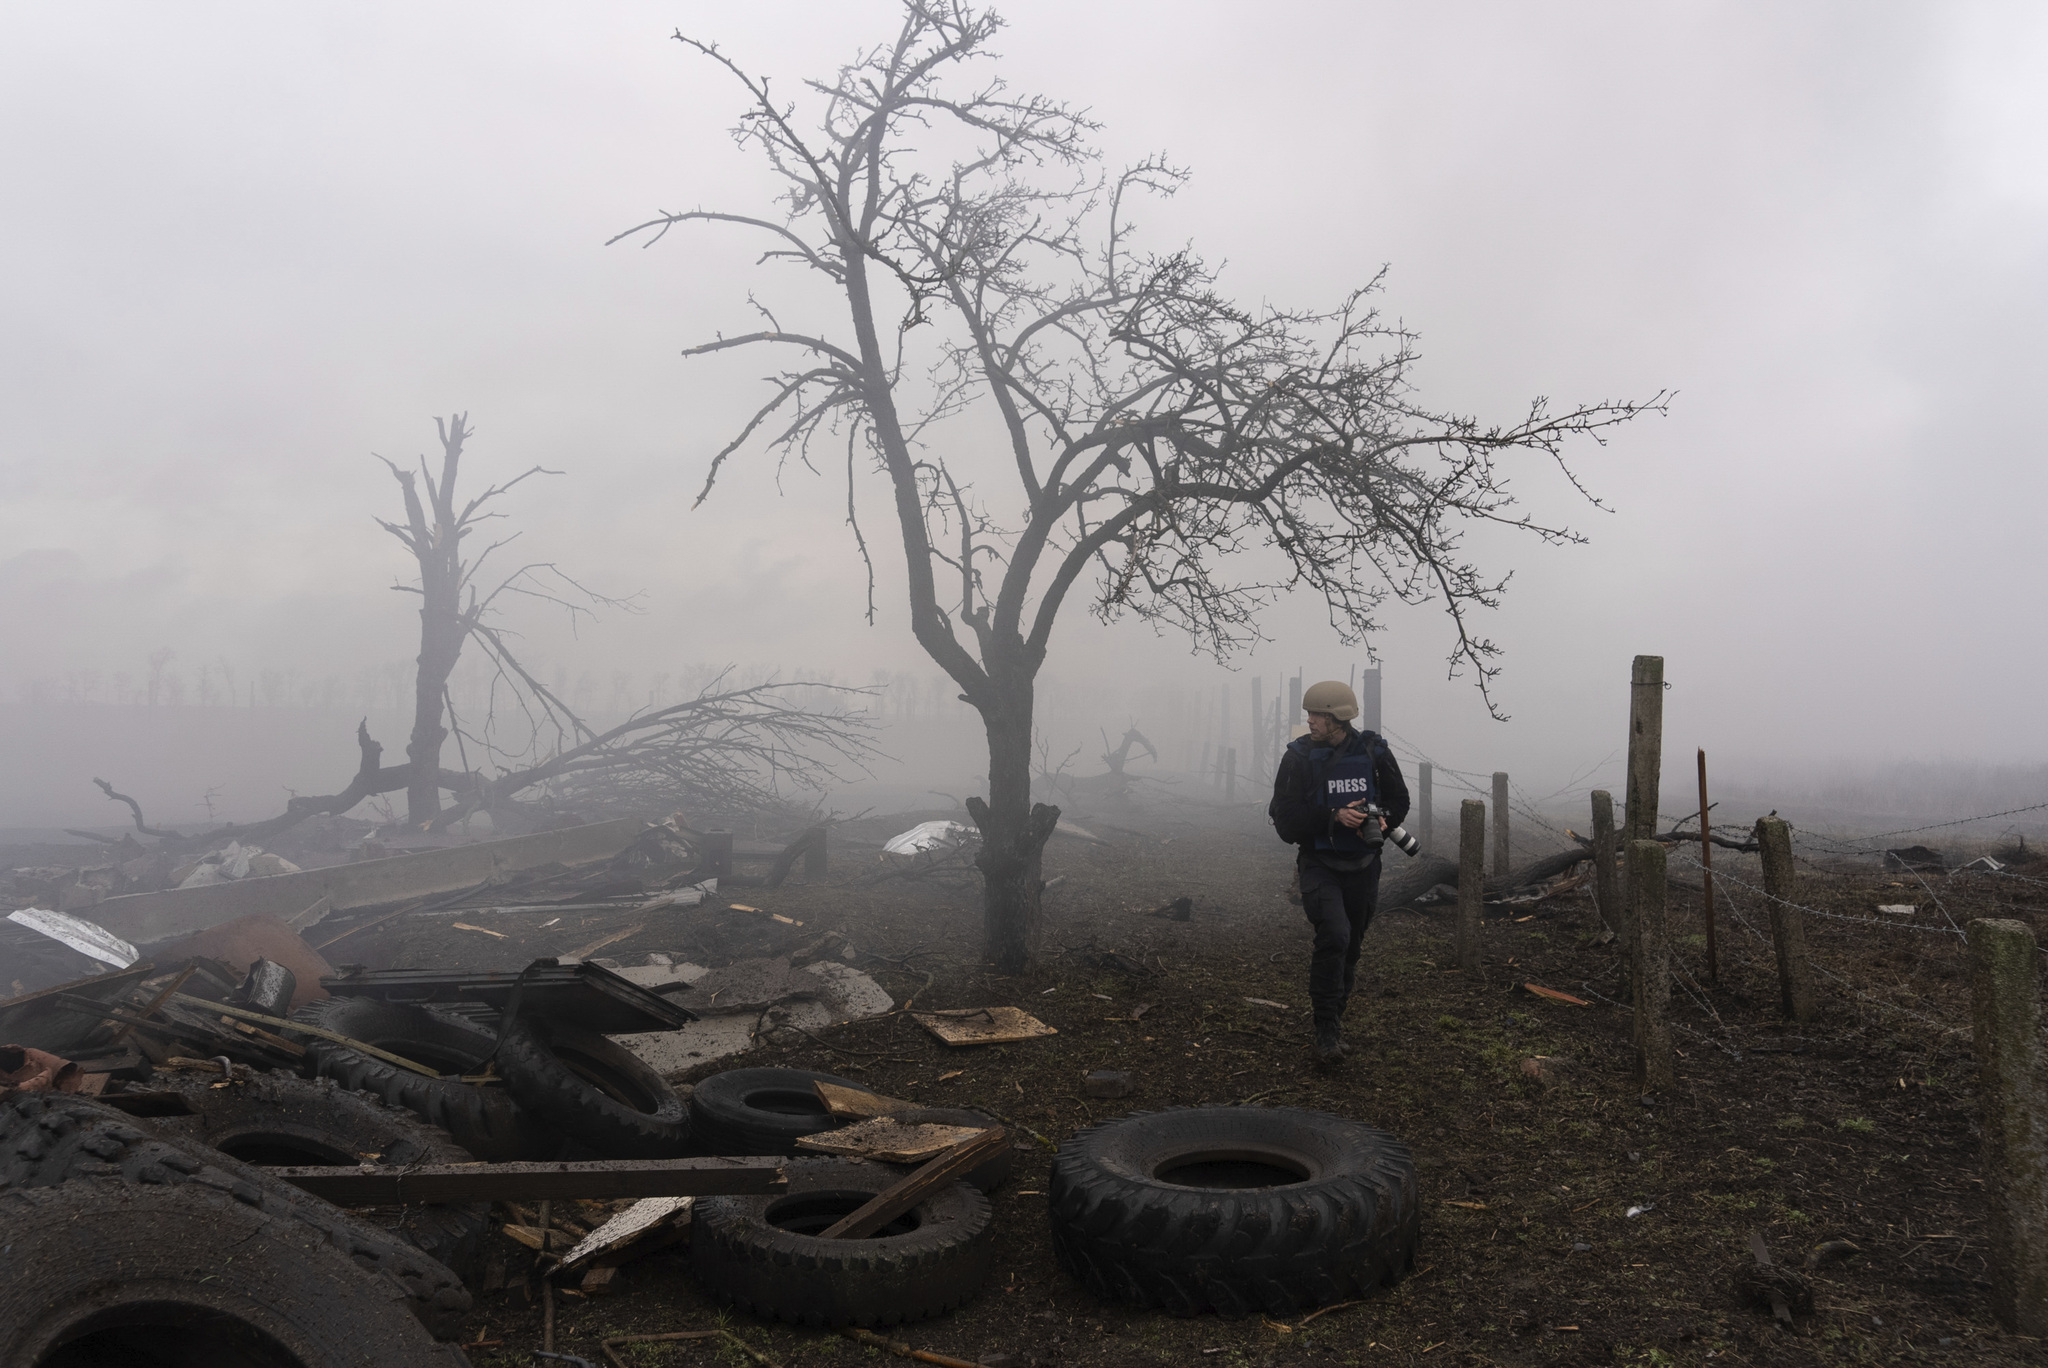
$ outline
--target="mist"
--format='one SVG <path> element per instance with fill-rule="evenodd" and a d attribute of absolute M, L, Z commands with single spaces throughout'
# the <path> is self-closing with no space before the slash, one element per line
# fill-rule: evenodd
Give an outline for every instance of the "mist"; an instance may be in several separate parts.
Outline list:
<path fill-rule="evenodd" d="M 1198 244 L 1240 298 L 1324 307 L 1387 265 L 1386 312 L 1421 332 L 1425 402 L 1508 420 L 1539 394 L 1565 404 L 1675 390 L 1669 410 L 1568 450 L 1572 482 L 1534 462 L 1514 476 L 1526 509 L 1589 538 L 1555 549 L 1495 528 L 1465 548 L 1510 586 L 1478 626 L 1505 649 L 1493 716 L 1469 676 L 1446 677 L 1453 634 L 1439 607 L 1390 608 L 1368 648 L 1343 645 L 1312 594 L 1275 592 L 1258 648 L 1221 664 L 1142 624 L 1065 611 L 1039 691 L 1044 753 L 1082 769 L 1132 724 L 1160 746 L 1160 774 L 1188 775 L 1221 740 L 1221 698 L 1247 726 L 1251 679 L 1344 677 L 1376 658 L 1397 753 L 1475 772 L 1509 770 L 1528 797 L 1619 783 L 1631 656 L 1666 658 L 1666 807 L 1684 811 L 1692 748 L 1705 748 L 1731 799 L 1907 823 L 2040 803 L 2048 780 L 2048 721 L 2032 702 L 2047 654 L 2030 622 L 2045 568 L 2034 524 L 2048 486 L 2032 423 L 2048 291 L 2048 16 L 2024 6 L 1341 5 L 1091 7 L 1044 0 L 1007 9 L 1005 78 L 1091 109 L 1112 165 L 1162 150 L 1195 178 L 1146 216 L 1157 238 Z M 759 403 L 759 363 L 680 350 L 752 324 L 749 290 L 806 307 L 737 234 L 697 230 L 648 249 L 606 240 L 664 208 L 762 208 L 774 187 L 728 136 L 741 94 L 667 36 L 680 25 L 793 87 L 891 27 L 887 4 L 618 5 L 574 15 L 542 5 L 17 7 L 0 16 L 0 226 L 12 248 L 0 358 L 0 737 L 9 758 L 0 824 L 41 828 L 119 821 L 89 780 L 105 776 L 173 822 L 250 818 L 346 779 L 357 718 L 399 746 L 418 627 L 405 554 L 374 521 L 398 515 L 386 467 L 433 450 L 433 417 L 467 411 L 483 478 L 548 466 L 504 502 L 523 550 L 632 605 L 576 624 L 538 604 L 511 616 L 528 658 L 599 717 L 617 717 L 719 673 L 867 687 L 889 761 L 827 799 L 844 807 L 942 805 L 987 772 L 976 725 L 909 633 L 899 551 L 877 536 L 874 622 L 839 480 L 747 450 L 697 506 L 710 461 Z M 482 685 L 458 673 L 457 708 Z"/>

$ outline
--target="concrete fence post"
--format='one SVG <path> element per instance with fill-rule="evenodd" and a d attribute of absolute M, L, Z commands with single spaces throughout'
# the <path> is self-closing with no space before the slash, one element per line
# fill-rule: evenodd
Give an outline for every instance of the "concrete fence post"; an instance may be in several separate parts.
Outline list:
<path fill-rule="evenodd" d="M 1634 1029 L 1638 1058 L 1638 1080 L 1647 1092 L 1668 1088 L 1675 1082 L 1675 1068 L 1668 1016 L 1670 988 L 1668 925 L 1666 913 L 1666 852 L 1660 843 L 1639 839 L 1629 851 L 1630 896 Z"/>
<path fill-rule="evenodd" d="M 1789 826 L 1782 818 L 1764 817 L 1755 824 L 1765 889 L 1770 898 L 1769 912 L 1778 968 L 1781 1013 L 1793 1021 L 1812 1021 L 1816 1015 L 1816 1001 L 1812 971 L 1808 958 L 1802 913 L 1793 905 L 1794 875 Z"/>
<path fill-rule="evenodd" d="M 2029 927 L 2015 920 L 1979 919 L 1967 925 L 1985 1176 L 1990 1212 L 1990 1281 L 1994 1314 L 2011 1332 L 2048 1338 L 2048 1081 L 2044 1081 L 2036 986 L 2037 943 Z"/>
<path fill-rule="evenodd" d="M 1467 799 L 1460 804 L 1459 876 L 1455 939 L 1455 953 L 1460 968 L 1472 974 L 1480 971 L 1480 932 L 1484 890 L 1484 851 L 1486 836 L 1486 805 L 1482 800 Z"/>
<path fill-rule="evenodd" d="M 1596 907 L 1604 925 L 1622 941 L 1624 951 L 1628 950 L 1627 923 L 1623 917 L 1617 867 L 1617 848 L 1613 801 L 1608 791 L 1596 790 L 1591 793 L 1591 814 L 1593 838 L 1594 892 Z"/>
<path fill-rule="evenodd" d="M 1423 851 L 1434 850 L 1433 831 L 1433 764 L 1424 761 L 1418 767 L 1417 810 L 1417 832 Z"/>
<path fill-rule="evenodd" d="M 1509 813 L 1508 806 L 1508 775 L 1504 772 L 1495 772 L 1492 777 L 1493 829 L 1493 875 L 1503 878 L 1511 872 Z"/>

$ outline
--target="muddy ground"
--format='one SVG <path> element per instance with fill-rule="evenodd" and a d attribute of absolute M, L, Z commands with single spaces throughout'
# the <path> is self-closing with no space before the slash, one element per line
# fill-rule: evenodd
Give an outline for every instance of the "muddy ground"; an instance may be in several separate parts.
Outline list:
<path fill-rule="evenodd" d="M 945 1319 L 888 1332 L 913 1346 L 966 1358 L 1012 1353 L 1020 1364 L 1088 1365 L 2044 1362 L 2044 1346 L 1999 1331 L 1989 1312 L 1963 959 L 1946 922 L 1994 912 L 2036 921 L 2048 890 L 2041 877 L 1920 882 L 1853 864 L 1804 863 L 1800 899 L 1850 920 L 1814 920 L 1824 1019 L 1800 1028 L 1780 1022 L 1759 897 L 1739 883 L 1722 882 L 1718 984 L 1706 980 L 1699 894 L 1673 889 L 1679 1085 L 1652 1098 L 1635 1085 L 1619 955 L 1583 894 L 1494 911 L 1479 978 L 1450 969 L 1449 909 L 1386 914 L 1371 930 L 1347 1065 L 1320 1071 L 1308 1059 L 1306 922 L 1288 896 L 1292 860 L 1253 808 L 1192 807 L 1082 817 L 1108 844 L 1054 840 L 1044 958 L 1026 977 L 996 977 L 978 958 L 979 893 L 970 879 L 878 880 L 871 844 L 909 820 L 847 828 L 829 877 L 661 914 L 598 952 L 630 965 L 657 951 L 707 963 L 800 949 L 825 930 L 843 931 L 891 993 L 934 1007 L 1017 1004 L 1059 1029 L 1054 1038 L 950 1050 L 898 1015 L 711 1065 L 784 1064 L 850 1075 L 894 1096 L 984 1109 L 1057 1143 L 1079 1127 L 1132 1110 L 1215 1102 L 1316 1108 L 1380 1126 L 1413 1147 L 1423 1199 L 1421 1268 L 1393 1290 L 1302 1324 L 1176 1318 L 1095 1301 L 1054 1266 L 1045 1221 L 1046 1152 L 1033 1151 L 995 1200 L 999 1271 L 980 1298 Z M 846 1365 L 878 1353 L 840 1338 L 722 1314 L 692 1286 L 678 1250 L 628 1265 L 611 1297 L 557 1296 L 556 1350 L 599 1362 L 602 1337 L 727 1325 L 777 1364 Z M 462 961 L 516 966 L 535 954 L 569 953 L 622 927 L 617 913 L 495 915 L 504 942 L 424 917 L 367 930 L 329 953 L 383 967 Z M 539 1363 L 543 1315 L 523 1251 L 510 1246 L 512 1286 L 480 1297 L 467 1337 L 477 1365 Z M 1810 1272 L 1816 1308 L 1788 1330 L 1740 1300 L 1734 1280 L 1754 1231 L 1784 1263 L 1835 1240 L 1858 1251 Z M 743 1362 L 731 1345 L 639 1345 L 620 1351 L 636 1365 Z M 1105 1066 L 1136 1071 L 1139 1093 L 1112 1103 L 1082 1096 L 1082 1075 Z M 1539 1055 L 1567 1060 L 1550 1085 L 1524 1075 L 1522 1061 Z M 1147 914 L 1183 894 L 1195 900 L 1189 923 Z M 1562 989 L 1592 1004 L 1574 1007 L 1527 993 L 1526 981 Z M 800 929 L 725 907 L 736 900 L 804 922 Z M 1754 864 L 1723 854 L 1719 868 L 1753 885 Z M 1909 917 L 1874 909 L 1917 903 Z"/>

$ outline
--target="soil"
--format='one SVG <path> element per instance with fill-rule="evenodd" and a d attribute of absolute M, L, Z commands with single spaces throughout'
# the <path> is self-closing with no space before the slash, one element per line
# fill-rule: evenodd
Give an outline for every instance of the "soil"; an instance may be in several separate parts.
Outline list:
<path fill-rule="evenodd" d="M 895 997 L 931 1007 L 1020 1006 L 1059 1030 L 1055 1037 L 952 1050 L 900 1015 L 847 1024 L 702 1069 L 778 1063 L 851 1075 L 892 1096 L 989 1111 L 1052 1146 L 1078 1128 L 1128 1111 L 1189 1104 L 1289 1105 L 1361 1119 L 1413 1148 L 1425 1204 L 1419 1271 L 1380 1296 L 1297 1321 L 1182 1319 L 1094 1300 L 1054 1266 L 1044 1213 L 1048 1149 L 1033 1148 L 995 1199 L 1000 1271 L 978 1299 L 944 1320 L 887 1330 L 890 1339 L 960 1359 L 1046 1365 L 1247 1365 L 2042 1362 L 2041 1344 L 2000 1331 L 1990 1313 L 1965 964 L 1950 922 L 1993 913 L 2041 924 L 2048 869 L 2008 878 L 1882 874 L 1871 863 L 1803 863 L 1799 900 L 1834 917 L 1808 919 L 1822 986 L 1818 1022 L 1783 1022 L 1754 861 L 1717 851 L 1718 982 L 1707 978 L 1700 893 L 1672 887 L 1678 1085 L 1654 1097 L 1637 1086 L 1620 955 L 1585 892 L 1489 910 L 1482 974 L 1452 969 L 1449 908 L 1385 913 L 1372 927 L 1347 1032 L 1356 1053 L 1339 1069 L 1317 1069 L 1308 1056 L 1307 925 L 1289 895 L 1293 859 L 1251 807 L 1076 813 L 1106 844 L 1053 840 L 1043 955 L 1028 975 L 1000 978 L 979 960 L 979 893 L 971 875 L 889 878 L 872 845 L 925 813 L 842 827 L 830 875 L 622 923 L 618 913 L 559 909 L 491 915 L 503 941 L 423 916 L 368 929 L 328 953 L 382 967 L 459 962 L 510 967 L 641 925 L 595 952 L 631 965 L 653 951 L 716 965 L 743 956 L 800 952 L 835 930 Z M 746 1360 L 725 1340 L 620 1346 L 623 1363 L 844 1365 L 880 1352 L 834 1335 L 726 1315 L 692 1286 L 680 1248 L 630 1263 L 603 1299 L 556 1292 L 554 1350 L 603 1363 L 603 1338 L 725 1326 L 765 1358 Z M 507 1241 L 512 1287 L 480 1296 L 465 1337 L 477 1365 L 540 1363 L 544 1316 L 528 1253 Z M 1752 1233 L 1810 1281 L 1813 1308 L 1787 1327 L 1745 1299 Z M 1098 1067 L 1134 1070 L 1138 1093 L 1113 1102 L 1083 1097 L 1082 1075 Z M 1194 905 L 1186 923 L 1151 911 L 1185 895 Z M 1586 1000 L 1579 1007 L 1527 992 L 1532 981 Z M 1807 1269 L 1808 1252 L 1827 1246 L 1844 1255 Z M 1531 1058 L 1550 1059 L 1542 1080 L 1523 1071 Z M 1699 877 L 1674 856 L 1677 881 Z"/>

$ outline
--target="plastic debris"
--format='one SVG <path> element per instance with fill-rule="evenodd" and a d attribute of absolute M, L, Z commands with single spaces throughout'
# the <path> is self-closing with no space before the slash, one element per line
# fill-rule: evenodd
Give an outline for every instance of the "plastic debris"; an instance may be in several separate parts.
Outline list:
<path fill-rule="evenodd" d="M 119 969 L 125 969 L 137 961 L 139 954 L 135 947 L 96 924 L 60 912 L 39 908 L 26 908 L 8 914 L 8 920 L 45 935 L 84 955 Z"/>
<path fill-rule="evenodd" d="M 936 820 L 922 823 L 891 838 L 883 847 L 884 853 L 896 855 L 913 855 L 956 847 L 978 838 L 975 829 L 959 822 L 947 820 Z"/>

